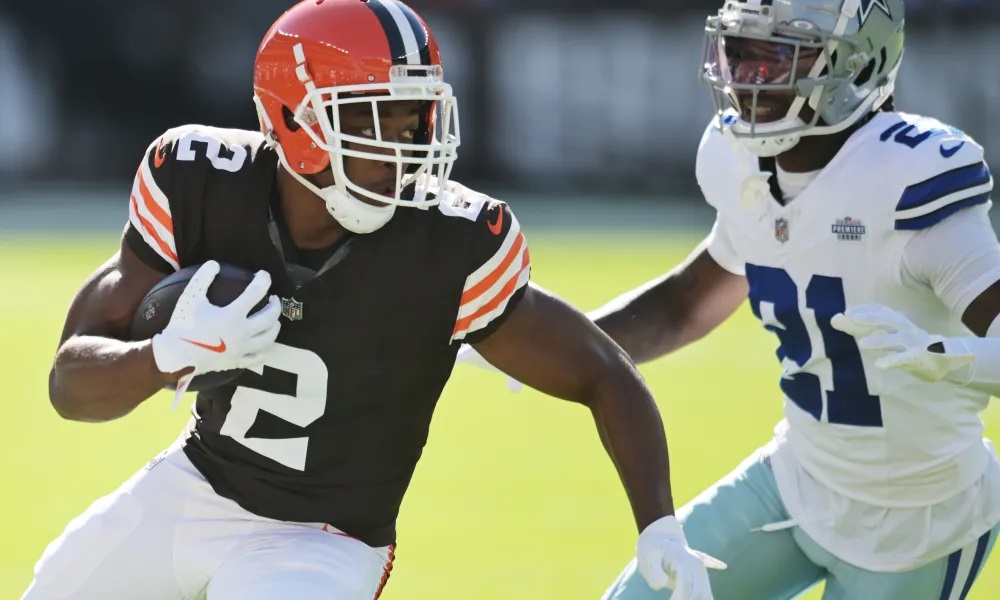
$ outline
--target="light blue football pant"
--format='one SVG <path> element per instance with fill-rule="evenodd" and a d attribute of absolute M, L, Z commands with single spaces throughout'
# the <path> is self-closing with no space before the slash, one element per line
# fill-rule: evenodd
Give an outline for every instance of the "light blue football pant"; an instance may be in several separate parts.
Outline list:
<path fill-rule="evenodd" d="M 968 546 L 913 571 L 898 573 L 883 573 L 864 570 L 841 561 L 819 546 L 797 527 L 770 532 L 752 531 L 764 525 L 790 519 L 779 496 L 775 478 L 762 451 L 758 450 L 731 473 L 678 511 L 690 546 L 717 558 L 728 564 L 727 570 L 709 570 L 714 600 L 787 600 L 795 597 L 822 581 L 827 581 L 823 600 L 965 600 L 978 574 L 993 548 L 1000 524 Z M 672 595 L 669 590 L 654 591 L 646 583 L 632 560 L 603 596 L 601 600 L 666 600 Z"/>

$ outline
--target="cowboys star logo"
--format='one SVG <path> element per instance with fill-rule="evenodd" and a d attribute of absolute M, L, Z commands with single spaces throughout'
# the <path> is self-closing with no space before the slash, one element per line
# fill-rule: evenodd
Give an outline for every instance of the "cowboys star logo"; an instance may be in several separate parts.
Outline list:
<path fill-rule="evenodd" d="M 874 9 L 877 8 L 883 12 L 888 18 L 892 19 L 892 15 L 888 5 L 888 0 L 860 0 L 859 16 L 861 25 L 865 23 Z"/>

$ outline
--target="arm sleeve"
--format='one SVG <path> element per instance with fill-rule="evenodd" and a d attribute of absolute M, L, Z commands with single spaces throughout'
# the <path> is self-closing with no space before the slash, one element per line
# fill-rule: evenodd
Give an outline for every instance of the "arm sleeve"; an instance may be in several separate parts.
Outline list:
<path fill-rule="evenodd" d="M 931 227 L 920 231 L 913 236 L 904 249 L 903 256 L 903 282 L 914 282 L 929 286 L 952 313 L 960 318 L 971 303 L 985 290 L 1000 279 L 1000 247 L 988 216 L 989 204 L 972 207 L 959 212 Z"/>
<path fill-rule="evenodd" d="M 470 229 L 472 235 L 468 245 L 471 259 L 468 276 L 465 281 L 452 335 L 452 341 L 463 341 L 467 343 L 476 343 L 485 339 L 506 319 L 523 297 L 530 277 L 530 257 L 527 243 L 516 218 L 507 204 L 493 200 L 484 203 Z"/>

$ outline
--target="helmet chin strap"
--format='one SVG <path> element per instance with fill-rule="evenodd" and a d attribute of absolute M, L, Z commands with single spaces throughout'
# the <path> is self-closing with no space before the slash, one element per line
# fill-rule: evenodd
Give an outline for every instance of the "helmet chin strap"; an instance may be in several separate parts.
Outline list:
<path fill-rule="evenodd" d="M 370 233 L 379 229 L 389 222 L 396 210 L 396 205 L 375 206 L 361 201 L 355 198 L 348 192 L 341 192 L 332 186 L 322 189 L 321 196 L 325 202 L 328 210 L 344 228 L 354 233 L 363 234 Z"/>
<path fill-rule="evenodd" d="M 347 191 L 339 189 L 336 184 L 321 188 L 312 183 L 296 172 L 290 171 L 294 178 L 323 200 L 329 213 L 347 230 L 359 234 L 370 233 L 377 230 L 386 224 L 394 214 L 396 206 L 387 204 L 380 206 L 369 204 L 356 198 Z"/>
<path fill-rule="evenodd" d="M 748 150 L 756 156 L 764 158 L 773 157 L 788 151 L 797 145 L 801 138 L 801 132 L 791 133 L 783 133 L 794 127 L 802 127 L 806 125 L 798 116 L 791 118 L 787 117 L 775 122 L 758 124 L 754 126 L 754 137 L 749 137 L 750 126 L 741 120 L 736 122 L 731 126 L 733 133 L 737 134 L 736 139 Z"/>

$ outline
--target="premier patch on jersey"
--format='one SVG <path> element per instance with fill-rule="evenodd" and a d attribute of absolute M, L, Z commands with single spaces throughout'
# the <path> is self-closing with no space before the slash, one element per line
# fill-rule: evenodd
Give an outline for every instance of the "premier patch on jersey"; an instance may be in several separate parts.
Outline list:
<path fill-rule="evenodd" d="M 292 298 L 281 298 L 282 309 L 281 314 L 290 321 L 297 321 L 303 319 L 303 303 Z"/>
<path fill-rule="evenodd" d="M 786 243 L 789 239 L 789 223 L 787 219 L 783 218 L 777 218 L 775 221 L 774 235 L 776 240 L 782 243 Z"/>
<path fill-rule="evenodd" d="M 838 240 L 847 241 L 860 241 L 867 230 L 860 220 L 854 219 L 848 216 L 842 219 L 837 219 L 835 224 L 831 225 L 831 230 L 836 236 Z"/>

